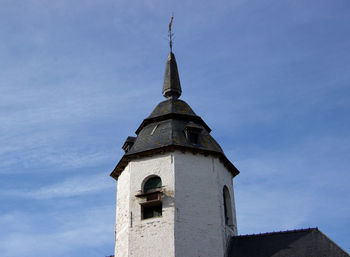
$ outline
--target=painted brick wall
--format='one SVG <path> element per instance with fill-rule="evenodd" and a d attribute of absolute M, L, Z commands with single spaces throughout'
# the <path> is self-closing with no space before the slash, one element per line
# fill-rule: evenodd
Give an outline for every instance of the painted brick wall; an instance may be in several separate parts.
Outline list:
<path fill-rule="evenodd" d="M 116 223 L 116 235 L 115 256 L 120 257 L 129 256 L 129 233 L 130 211 L 130 169 L 129 164 L 118 178 L 117 190 Z"/>
<path fill-rule="evenodd" d="M 128 232 L 129 243 L 119 243 L 117 236 L 116 249 L 116 256 L 119 257 L 129 256 L 138 257 L 144 256 L 161 257 L 165 256 L 170 257 L 174 256 L 174 168 L 172 154 L 168 153 L 167 154 L 154 156 L 153 157 L 140 159 L 130 162 L 127 167 L 130 173 L 130 180 L 128 185 L 123 182 L 123 185 L 118 179 L 118 194 L 124 194 L 124 187 L 130 194 L 129 203 L 122 201 L 117 202 L 124 205 L 117 205 L 117 212 L 129 204 L 129 211 Z M 141 193 L 143 180 L 153 175 L 161 176 L 164 194 L 163 197 L 163 208 L 162 217 L 157 217 L 141 220 L 141 207 L 139 203 L 143 200 L 134 196 Z M 126 222 L 124 219 L 118 220 L 118 213 L 117 215 L 117 222 Z M 129 247 L 129 252 L 121 248 L 125 247 Z M 126 171 L 124 170 L 122 174 Z M 128 253 L 128 255 L 123 254 Z"/>
<path fill-rule="evenodd" d="M 228 235 L 237 234 L 236 226 L 232 231 L 225 224 L 222 190 L 225 184 L 228 188 L 231 196 L 234 218 L 236 222 L 235 214 L 232 176 L 218 159 L 210 156 L 197 154 L 176 152 L 135 160 L 129 163 L 118 179 L 116 241 L 116 248 L 115 257 L 131 256 L 136 257 L 188 257 L 223 256 L 226 248 L 226 239 Z M 134 196 L 141 193 L 143 180 L 153 175 L 161 176 L 163 188 L 163 210 L 162 217 L 158 217 L 142 220 L 140 203 L 141 199 Z"/>
<path fill-rule="evenodd" d="M 184 256 L 192 256 L 209 257 L 224 256 L 227 241 L 226 238 L 227 231 L 224 217 L 223 194 L 223 186 L 226 185 L 229 189 L 231 196 L 233 211 L 235 213 L 233 197 L 233 189 L 232 176 L 218 159 L 210 156 L 204 156 L 199 154 L 195 155 L 188 153 L 174 152 L 175 168 L 175 200 L 176 212 L 175 235 L 175 252 L 177 257 Z M 236 230 L 229 233 L 236 233 Z"/>

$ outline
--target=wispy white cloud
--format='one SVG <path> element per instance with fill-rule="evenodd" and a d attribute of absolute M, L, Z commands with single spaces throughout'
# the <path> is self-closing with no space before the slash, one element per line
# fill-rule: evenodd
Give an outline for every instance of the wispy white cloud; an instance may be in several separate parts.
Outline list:
<path fill-rule="evenodd" d="M 119 93 L 109 94 L 110 85 L 106 90 L 99 88 L 98 83 L 94 84 L 90 82 L 85 83 L 75 78 L 71 81 L 67 81 L 57 86 L 38 86 L 36 92 L 35 88 L 15 86 L 11 89 L 0 87 L 0 93 L 4 99 L 1 101 L 0 120 L 0 166 L 6 168 L 14 164 L 41 163 L 47 165 L 56 165 L 56 167 L 79 167 L 99 163 L 111 156 L 112 152 L 95 148 L 99 138 L 95 136 L 91 137 L 87 135 L 88 139 L 81 140 L 81 131 L 86 134 L 91 125 L 98 126 L 103 121 L 111 121 L 109 125 L 115 122 L 115 115 L 120 120 L 126 120 L 132 117 L 122 109 L 130 103 L 130 98 L 139 98 L 141 102 L 146 90 L 127 90 L 126 85 L 120 88 Z M 79 146 L 71 146 L 74 140 L 80 141 Z M 112 90 L 117 91 L 118 87 Z M 99 137 L 104 136 L 99 133 Z M 6 172 L 3 168 L 1 172 Z"/>
<path fill-rule="evenodd" d="M 101 174 L 93 176 L 87 177 L 82 177 L 70 178 L 62 183 L 58 183 L 51 185 L 45 186 L 35 191 L 29 192 L 28 196 L 38 199 L 48 199 L 60 197 L 65 197 L 78 196 L 83 194 L 100 192 L 104 190 L 115 186 L 112 180 L 104 174 Z"/>
<path fill-rule="evenodd" d="M 316 140 L 312 139 L 294 146 L 290 149 L 285 149 L 278 151 L 263 149 L 252 152 L 249 158 L 237 160 L 237 166 L 241 171 L 240 175 L 235 179 L 236 191 L 236 202 L 238 217 L 238 226 L 243 234 L 265 231 L 288 229 L 317 226 L 324 227 L 329 226 L 329 220 L 346 220 L 350 211 L 350 200 L 345 197 L 339 197 L 339 195 L 348 194 L 349 190 L 347 179 L 347 164 L 343 163 L 349 150 L 349 139 L 341 136 L 335 136 L 331 138 L 327 137 Z M 336 212 L 325 212 L 326 209 L 339 210 Z M 337 170 L 333 170 L 336 163 Z"/>
<path fill-rule="evenodd" d="M 114 210 L 112 205 L 110 206 L 101 206 L 97 208 L 85 208 L 74 211 L 55 213 L 10 213 L 0 216 L 0 223 L 7 232 L 6 234 L 0 234 L 0 249 L 2 257 L 25 256 L 74 256 L 78 254 L 84 254 L 84 247 L 100 248 L 105 249 L 100 251 L 85 253 L 89 255 L 104 256 L 113 253 L 113 247 L 114 229 L 111 225 L 114 221 Z M 54 221 L 57 228 L 51 231 L 43 230 L 42 226 L 48 225 Z M 54 218 L 57 214 L 60 218 L 58 221 Z M 75 251 L 81 247 L 82 250 Z"/>
<path fill-rule="evenodd" d="M 86 167 L 96 167 L 99 165 L 107 163 L 111 163 L 111 160 L 114 160 L 116 155 L 113 151 L 102 151 L 94 152 L 90 150 L 82 149 L 75 149 L 64 147 L 60 147 L 56 149 L 47 142 L 43 145 L 24 145 L 16 147 L 17 146 L 5 146 L 2 150 L 0 156 L 0 174 L 18 174 L 27 172 L 26 168 L 30 166 L 35 167 L 46 167 L 46 172 L 62 172 L 73 169 L 80 169 Z M 41 172 L 39 170 L 31 169 L 31 173 Z M 18 166 L 23 167 L 21 170 Z M 109 169 L 113 169 L 112 165 Z"/>
<path fill-rule="evenodd" d="M 2 195 L 5 195 L 15 197 L 21 197 L 34 199 L 41 200 L 46 200 L 56 198 L 74 197 L 81 196 L 87 194 L 93 194 L 101 192 L 111 188 L 115 187 L 115 182 L 105 174 L 100 173 L 96 175 L 76 176 L 71 176 L 60 182 L 54 184 L 48 185 L 43 186 L 37 189 L 31 189 L 27 190 L 21 189 L 1 191 Z"/>

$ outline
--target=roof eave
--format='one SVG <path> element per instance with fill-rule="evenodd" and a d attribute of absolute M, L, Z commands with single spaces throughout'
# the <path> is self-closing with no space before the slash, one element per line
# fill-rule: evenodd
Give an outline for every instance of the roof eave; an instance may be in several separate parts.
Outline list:
<path fill-rule="evenodd" d="M 127 154 L 123 156 L 114 169 L 111 173 L 110 176 L 117 180 L 120 175 L 131 160 L 144 157 L 148 157 L 156 154 L 168 152 L 172 152 L 178 150 L 184 152 L 191 152 L 194 154 L 202 154 L 206 156 L 209 155 L 214 156 L 219 158 L 219 159 L 229 171 L 232 175 L 234 177 L 240 173 L 238 169 L 234 165 L 233 163 L 228 160 L 228 159 L 223 153 L 201 149 L 183 146 L 175 145 L 170 145 L 162 147 L 141 152 L 128 155 Z"/>

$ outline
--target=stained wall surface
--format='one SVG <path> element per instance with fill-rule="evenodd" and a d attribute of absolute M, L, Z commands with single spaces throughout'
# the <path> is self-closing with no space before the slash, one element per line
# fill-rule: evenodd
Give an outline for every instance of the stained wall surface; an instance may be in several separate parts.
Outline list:
<path fill-rule="evenodd" d="M 121 257 L 129 256 L 138 257 L 143 256 L 162 257 L 167 256 L 171 257 L 174 256 L 174 169 L 172 154 L 169 153 L 135 160 L 129 163 L 118 179 L 117 206 L 117 235 L 115 257 Z M 155 175 L 159 176 L 162 180 L 163 202 L 162 217 L 157 217 L 141 220 L 141 207 L 140 203 L 143 199 L 135 196 L 142 192 L 142 186 L 144 181 L 148 178 Z M 124 175 L 125 171 L 130 174 L 129 179 L 125 179 Z M 118 223 L 122 223 L 119 227 Z"/>
<path fill-rule="evenodd" d="M 209 257 L 224 256 L 228 237 L 237 234 L 232 175 L 216 157 L 175 151 L 170 153 L 161 154 L 146 158 L 138 159 L 130 162 L 118 179 L 117 206 L 116 245 L 115 257 L 133 256 L 172 257 L 194 256 Z M 162 179 L 163 201 L 162 217 L 157 217 L 141 220 L 141 203 L 142 199 L 136 196 L 142 192 L 142 186 L 145 180 L 155 174 Z M 229 189 L 233 214 L 234 226 L 230 228 L 225 225 L 223 190 L 224 185 Z"/>
<path fill-rule="evenodd" d="M 130 168 L 128 165 L 118 179 L 117 191 L 116 220 L 116 229 L 115 238 L 116 242 L 115 249 L 115 257 L 129 256 L 129 234 L 130 212 Z"/>
<path fill-rule="evenodd" d="M 210 156 L 205 156 L 198 154 L 174 152 L 175 174 L 175 202 L 176 210 L 175 233 L 175 254 L 177 257 L 184 256 L 194 256 L 209 257 L 224 256 L 229 235 L 237 234 L 234 203 L 232 175 L 217 158 Z M 225 224 L 223 193 L 223 187 L 226 185 L 230 191 L 234 224 L 233 229 L 228 228 Z"/>

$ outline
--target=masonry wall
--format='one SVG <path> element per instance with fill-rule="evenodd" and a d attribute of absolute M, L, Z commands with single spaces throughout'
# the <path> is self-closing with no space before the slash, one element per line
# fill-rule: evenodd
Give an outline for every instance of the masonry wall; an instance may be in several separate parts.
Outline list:
<path fill-rule="evenodd" d="M 116 242 L 115 247 L 115 256 L 120 257 L 129 256 L 129 235 L 130 213 L 130 169 L 129 164 L 118 178 L 117 189 L 116 224 L 116 229 L 115 238 Z"/>
<path fill-rule="evenodd" d="M 116 250 L 116 257 L 128 256 L 139 257 L 143 256 L 162 257 L 174 257 L 174 246 L 174 169 L 173 158 L 171 152 L 163 155 L 159 155 L 131 161 L 118 180 L 118 193 L 125 197 L 124 188 L 130 193 L 130 198 L 125 198 L 125 203 L 122 199 L 116 204 L 123 203 L 119 207 L 117 204 L 117 212 L 125 213 L 121 209 L 128 205 L 127 201 L 129 201 L 129 218 L 127 222 L 124 218 L 119 220 L 121 222 L 126 222 L 128 226 L 127 234 L 120 232 L 129 239 L 127 244 L 123 238 L 118 241 L 119 237 L 117 235 Z M 141 210 L 140 201 L 143 200 L 135 195 L 142 193 L 142 187 L 144 180 L 154 175 L 158 175 L 162 180 L 163 196 L 163 204 L 162 217 L 157 217 L 141 220 Z M 123 179 L 121 184 L 121 177 L 127 169 L 130 174 L 129 186 L 126 184 L 127 180 Z M 117 223 L 119 217 L 117 213 Z M 128 247 L 128 251 L 123 248 Z"/>
<path fill-rule="evenodd" d="M 220 161 L 214 157 L 177 151 L 170 153 L 161 154 L 146 158 L 138 159 L 130 162 L 118 178 L 117 199 L 116 251 L 114 256 L 119 257 L 131 256 L 136 257 L 217 257 L 223 257 L 226 249 L 227 239 L 229 235 L 237 234 L 234 201 L 232 176 Z M 141 203 L 142 199 L 135 196 L 142 192 L 142 186 L 145 179 L 157 174 L 162 180 L 163 200 L 162 217 L 157 217 L 141 220 Z M 230 228 L 225 225 L 223 193 L 224 185 L 229 189 L 234 220 L 234 227 Z"/>
<path fill-rule="evenodd" d="M 228 234 L 237 234 L 234 202 L 232 176 L 223 165 L 218 158 L 198 154 L 174 152 L 175 168 L 175 204 L 176 208 L 175 231 L 175 257 L 187 256 L 214 257 L 218 256 L 223 257 L 226 249 L 227 239 Z M 226 185 L 230 191 L 232 207 L 234 216 L 234 228 L 230 229 L 225 224 L 223 193 L 222 195 L 224 185 Z"/>

